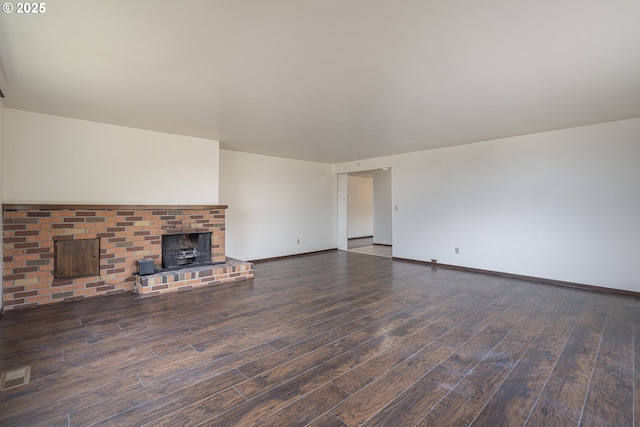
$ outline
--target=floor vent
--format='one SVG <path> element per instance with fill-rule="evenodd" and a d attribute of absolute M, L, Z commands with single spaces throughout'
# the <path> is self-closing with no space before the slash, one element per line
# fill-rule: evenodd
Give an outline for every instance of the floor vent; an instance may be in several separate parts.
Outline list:
<path fill-rule="evenodd" d="M 15 370 L 5 372 L 1 374 L 0 379 L 0 391 L 2 391 L 21 386 L 25 385 L 29 383 L 30 373 L 30 366 L 26 366 Z"/>

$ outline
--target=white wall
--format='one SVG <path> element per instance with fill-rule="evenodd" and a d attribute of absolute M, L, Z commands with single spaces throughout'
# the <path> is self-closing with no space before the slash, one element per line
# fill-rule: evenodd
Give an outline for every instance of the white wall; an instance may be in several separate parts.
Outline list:
<path fill-rule="evenodd" d="M 373 235 L 373 178 L 367 177 L 354 176 L 348 175 L 347 207 L 348 225 L 348 238 L 368 237 Z"/>
<path fill-rule="evenodd" d="M 3 199 L 5 203 L 78 204 L 218 204 L 218 182 L 219 142 L 215 141 L 53 116 L 6 108 L 3 170 Z"/>
<path fill-rule="evenodd" d="M 391 169 L 385 170 L 377 170 L 373 172 L 373 243 L 377 244 L 392 245 L 392 198 L 391 175 Z"/>
<path fill-rule="evenodd" d="M 336 248 L 337 228 L 336 176 L 331 165 L 222 150 L 220 154 L 220 202 L 228 205 L 226 224 L 226 256 L 246 260 L 254 260 Z"/>
<path fill-rule="evenodd" d="M 516 137 L 376 159 L 361 161 L 361 169 L 373 169 L 391 165 L 393 169 L 393 204 L 400 208 L 393 213 L 393 256 L 418 260 L 436 259 L 443 263 L 640 292 L 638 269 L 640 226 L 640 118 Z M 336 172 L 343 173 L 359 169 L 355 162 L 336 165 Z M 454 247 L 460 247 L 460 254 L 454 254 Z"/>

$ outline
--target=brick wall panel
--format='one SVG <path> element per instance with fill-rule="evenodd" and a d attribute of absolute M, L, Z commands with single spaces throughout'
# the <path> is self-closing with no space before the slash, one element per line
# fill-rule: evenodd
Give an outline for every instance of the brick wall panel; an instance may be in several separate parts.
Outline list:
<path fill-rule="evenodd" d="M 43 209 L 39 210 L 3 210 L 3 267 L 4 309 L 9 310 L 109 294 L 132 291 L 136 285 L 137 259 L 152 258 L 158 269 L 161 263 L 161 235 L 179 230 L 212 230 L 212 261 L 224 262 L 224 210 L 150 210 L 146 209 L 106 210 Z M 88 239 L 100 237 L 100 276 L 57 281 L 53 279 L 54 257 L 54 240 Z M 193 286 L 183 284 L 180 289 Z"/>

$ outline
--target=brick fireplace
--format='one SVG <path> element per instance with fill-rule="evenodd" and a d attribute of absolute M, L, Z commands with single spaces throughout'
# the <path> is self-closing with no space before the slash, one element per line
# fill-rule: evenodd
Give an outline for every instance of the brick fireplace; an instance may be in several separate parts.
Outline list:
<path fill-rule="evenodd" d="M 3 305 L 5 310 L 9 310 L 116 293 L 135 291 L 141 296 L 150 296 L 162 293 L 245 279 L 254 277 L 252 263 L 225 258 L 225 213 L 227 205 L 188 206 L 15 205 L 6 203 L 3 207 Z M 142 259 L 152 259 L 156 270 L 162 269 L 162 236 L 178 233 L 211 233 L 211 263 L 174 271 L 159 271 L 151 275 L 138 276 L 137 262 Z M 95 242 L 100 252 L 96 248 L 95 270 L 87 269 L 92 273 L 77 273 L 78 277 L 60 277 L 68 272 L 72 276 L 77 266 L 66 267 L 62 265 L 82 256 L 72 255 L 70 261 L 62 256 L 61 251 L 66 241 Z M 83 249 L 79 254 L 87 252 Z"/>

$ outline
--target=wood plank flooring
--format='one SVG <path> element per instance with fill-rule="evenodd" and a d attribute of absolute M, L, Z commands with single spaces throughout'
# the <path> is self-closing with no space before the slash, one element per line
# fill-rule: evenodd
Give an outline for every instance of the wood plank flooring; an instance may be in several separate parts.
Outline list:
<path fill-rule="evenodd" d="M 0 392 L 0 426 L 198 426 L 468 426 L 640 426 L 640 377 L 634 367 L 640 353 L 639 302 L 634 298 L 443 269 L 365 255 L 337 251 L 255 264 L 255 280 L 145 299 L 126 294 L 7 313 L 0 319 L 0 373 L 30 365 L 32 378 L 27 385 Z"/>

